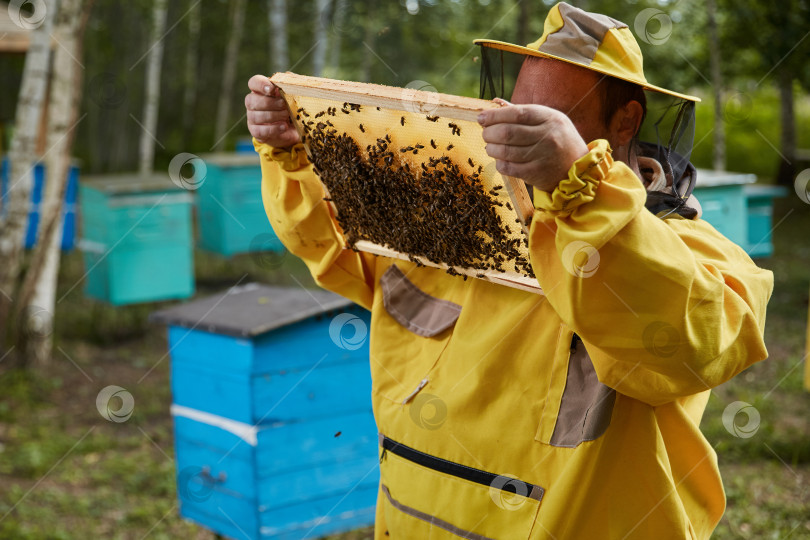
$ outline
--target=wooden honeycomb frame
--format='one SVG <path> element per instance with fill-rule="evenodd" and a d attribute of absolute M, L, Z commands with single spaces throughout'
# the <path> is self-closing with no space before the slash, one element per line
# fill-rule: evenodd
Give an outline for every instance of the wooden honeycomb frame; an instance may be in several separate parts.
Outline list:
<path fill-rule="evenodd" d="M 502 189 L 511 204 L 495 208 L 505 223 L 515 223 L 517 233 L 526 237 L 534 207 L 522 180 L 497 173 L 494 169 L 494 161 L 485 154 L 477 117 L 482 110 L 498 108 L 498 104 L 488 101 L 419 90 L 304 76 L 291 73 L 277 73 L 270 80 L 278 87 L 289 108 L 293 124 L 302 136 L 308 155 L 313 156 L 304 136 L 303 118 L 297 113 L 304 102 L 324 104 L 340 109 L 348 103 L 365 107 L 362 112 L 353 113 L 365 124 L 367 117 L 372 125 L 376 114 L 388 115 L 388 123 L 384 125 L 387 133 L 394 134 L 399 128 L 396 121 L 390 122 L 391 114 L 403 114 L 403 126 L 406 118 L 437 118 L 441 118 L 443 126 L 448 126 L 447 121 L 463 123 L 465 145 L 461 144 L 454 158 L 458 163 L 474 158 L 476 162 L 487 163 L 487 188 Z M 534 277 L 515 270 L 500 271 L 492 269 L 484 270 L 453 266 L 455 273 L 541 294 L 542 290 Z M 418 260 L 423 265 L 448 270 L 448 264 L 434 262 L 425 258 L 401 252 L 367 240 L 358 240 L 353 244 L 356 249 L 373 254 L 404 260 Z M 380 136 L 379 130 L 358 127 L 357 121 L 347 126 L 345 122 L 341 127 L 346 134 L 358 141 L 370 141 Z M 422 127 L 410 127 L 429 139 L 437 130 L 427 121 Z M 342 210 L 329 200 L 329 207 L 335 216 Z M 421 156 L 412 158 L 415 167 L 425 160 Z M 328 187 L 322 182 L 325 195 L 329 197 Z M 464 148 L 471 149 L 473 156 L 463 153 Z M 461 140 L 460 129 L 457 137 L 446 140 Z M 344 116 L 338 115 L 332 118 L 337 122 Z"/>

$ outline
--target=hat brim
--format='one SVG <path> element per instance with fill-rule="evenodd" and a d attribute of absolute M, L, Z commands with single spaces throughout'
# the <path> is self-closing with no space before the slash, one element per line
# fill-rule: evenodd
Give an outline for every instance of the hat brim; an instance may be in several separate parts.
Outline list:
<path fill-rule="evenodd" d="M 485 46 L 506 51 L 530 56 L 551 58 L 582 67 L 590 70 L 599 73 L 637 84 L 645 89 L 672 96 L 677 98 L 695 102 L 702 101 L 699 97 L 689 95 L 676 92 L 650 84 L 646 81 L 634 80 L 630 78 L 618 76 L 605 70 L 601 70 L 592 66 L 573 61 L 557 56 L 549 54 L 530 48 L 496 40 L 481 39 L 477 39 L 472 42 L 477 45 Z"/>

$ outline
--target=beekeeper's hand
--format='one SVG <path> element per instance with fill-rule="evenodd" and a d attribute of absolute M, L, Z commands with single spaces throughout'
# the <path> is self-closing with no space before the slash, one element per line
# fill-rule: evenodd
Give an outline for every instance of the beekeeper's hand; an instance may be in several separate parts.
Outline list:
<path fill-rule="evenodd" d="M 479 116 L 479 123 L 484 126 L 483 137 L 487 144 L 486 151 L 489 156 L 496 159 L 496 168 L 502 174 L 518 178 L 540 189 L 551 192 L 561 180 L 566 178 L 569 170 L 575 161 L 589 152 L 588 147 L 572 122 L 564 113 L 542 105 L 512 105 L 497 99 L 506 107 L 483 111 Z"/>
<path fill-rule="evenodd" d="M 265 75 L 255 75 L 248 81 L 248 86 L 251 91 L 245 98 L 245 106 L 247 110 L 247 121 L 250 134 L 259 141 L 278 148 L 289 147 L 301 141 L 297 131 L 292 125 L 288 109 L 283 98 L 280 97 L 279 90 Z"/>

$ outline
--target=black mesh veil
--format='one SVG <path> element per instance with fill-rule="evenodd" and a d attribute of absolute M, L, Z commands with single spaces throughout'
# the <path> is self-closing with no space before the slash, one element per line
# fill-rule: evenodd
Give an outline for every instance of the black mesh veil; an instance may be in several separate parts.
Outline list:
<path fill-rule="evenodd" d="M 644 155 L 656 159 L 661 165 L 678 200 L 675 206 L 682 206 L 693 190 L 695 178 L 694 168 L 689 164 L 694 140 L 695 122 L 695 102 L 648 90 L 644 93 L 647 100 L 647 113 L 637 138 L 638 143 L 637 150 Z M 526 56 L 482 45 L 481 49 L 480 99 L 500 98 L 510 100 L 521 67 Z"/>
<path fill-rule="evenodd" d="M 661 164 L 668 179 L 668 183 L 672 183 L 675 194 L 682 199 L 688 198 L 694 187 L 695 174 L 688 174 L 693 171 L 690 161 L 694 141 L 695 125 L 695 102 L 647 90 L 647 118 L 639 133 L 638 138 L 652 153 L 647 155 L 654 158 Z"/>
<path fill-rule="evenodd" d="M 516 80 L 525 56 L 481 45 L 481 73 L 479 98 L 490 100 L 497 97 L 510 100 Z"/>

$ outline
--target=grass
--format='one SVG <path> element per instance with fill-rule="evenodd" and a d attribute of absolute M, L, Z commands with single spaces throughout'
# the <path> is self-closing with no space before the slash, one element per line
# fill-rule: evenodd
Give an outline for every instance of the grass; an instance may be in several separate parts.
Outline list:
<path fill-rule="evenodd" d="M 45 372 L 31 374 L 13 370 L 0 371 L 0 538 L 39 540 L 85 538 L 140 539 L 211 539 L 213 534 L 177 517 L 168 364 L 164 328 L 149 324 L 146 317 L 161 304 L 114 308 L 86 299 L 78 286 L 58 305 L 53 366 Z M 775 222 L 785 218 L 775 232 L 776 256 L 759 264 L 774 271 L 777 286 L 769 306 L 766 339 L 771 357 L 713 391 L 701 428 L 717 450 L 728 497 L 728 509 L 716 533 L 715 539 L 810 538 L 810 396 L 802 387 L 810 256 L 805 234 L 810 228 L 810 208 L 793 197 L 777 203 Z M 241 280 L 293 285 L 297 281 L 313 284 L 302 263 L 291 256 L 269 267 L 260 260 L 245 256 L 228 261 L 198 252 L 196 261 L 199 295 L 208 295 Z M 113 384 L 128 389 L 135 399 L 135 411 L 127 423 L 111 423 L 100 418 L 94 403 L 100 388 Z M 738 438 L 729 433 L 721 423 L 724 409 L 733 401 L 747 401 L 761 413 L 761 426 L 752 438 Z M 61 271 L 59 299 L 83 274 L 79 253 L 67 255 Z M 333 538 L 344 540 L 371 539 L 371 528 Z"/>

